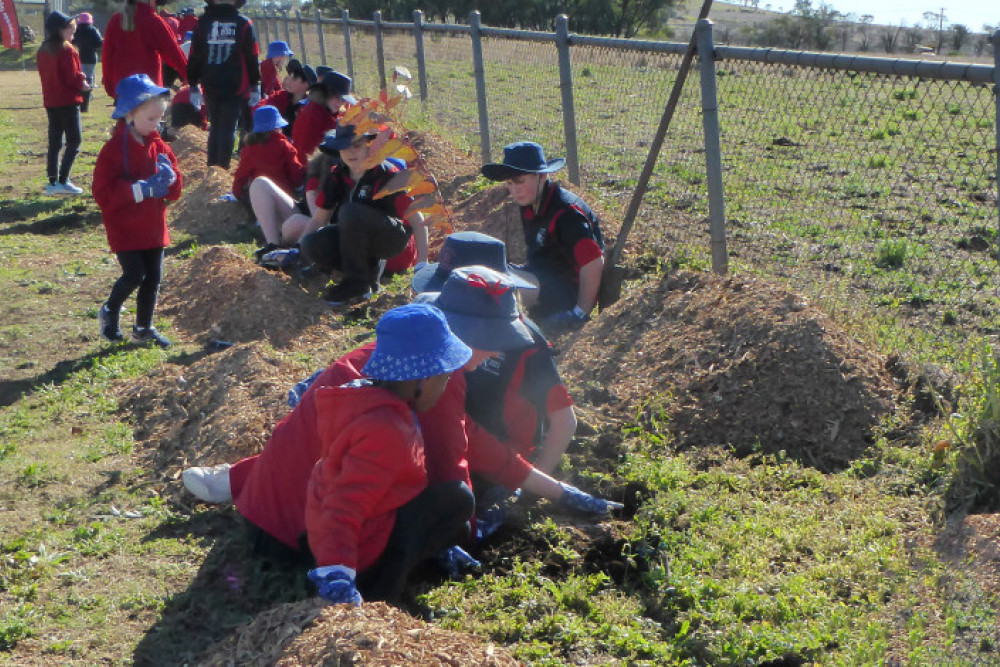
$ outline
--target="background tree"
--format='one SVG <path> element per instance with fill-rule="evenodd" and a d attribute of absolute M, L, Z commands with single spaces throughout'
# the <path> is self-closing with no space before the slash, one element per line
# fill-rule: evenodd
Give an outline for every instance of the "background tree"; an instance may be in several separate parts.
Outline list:
<path fill-rule="evenodd" d="M 917 50 L 917 46 L 921 43 L 924 34 L 922 29 L 919 25 L 915 25 L 909 28 L 905 28 L 902 32 L 903 50 L 907 53 L 913 53 Z"/>
<path fill-rule="evenodd" d="M 960 52 L 964 46 L 968 43 L 971 33 L 969 29 L 964 24 L 953 24 L 951 27 L 951 32 L 950 36 L 952 48 L 955 52 Z"/>
<path fill-rule="evenodd" d="M 858 51 L 866 52 L 871 48 L 872 32 L 872 25 L 874 20 L 874 16 L 870 14 L 860 15 L 857 23 L 858 45 Z"/>
<path fill-rule="evenodd" d="M 879 31 L 879 42 L 886 54 L 894 53 L 897 47 L 900 34 L 903 29 L 903 25 L 897 26 L 887 25 L 881 27 Z"/>
<path fill-rule="evenodd" d="M 976 57 L 980 57 L 987 51 L 991 44 L 992 34 L 996 31 L 996 27 L 986 24 L 984 24 L 982 32 L 976 34 L 972 41 L 973 47 L 973 52 Z"/>

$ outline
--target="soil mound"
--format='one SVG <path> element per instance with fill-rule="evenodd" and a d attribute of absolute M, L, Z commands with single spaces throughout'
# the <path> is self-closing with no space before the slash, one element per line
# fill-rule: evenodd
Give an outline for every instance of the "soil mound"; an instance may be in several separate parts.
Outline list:
<path fill-rule="evenodd" d="M 262 343 L 247 346 L 236 346 L 215 354 L 205 356 L 188 366 L 165 364 L 152 373 L 121 387 L 119 391 L 120 409 L 128 414 L 136 426 L 135 438 L 146 446 L 147 466 L 169 478 L 175 478 L 184 467 L 234 461 L 260 451 L 272 432 L 273 427 L 289 410 L 286 401 L 287 389 L 314 371 L 269 353 Z"/>
<path fill-rule="evenodd" d="M 183 263 L 164 280 L 162 313 L 172 318 L 175 326 L 193 338 L 202 340 L 219 339 L 231 342 L 243 342 L 266 339 L 275 347 L 282 347 L 311 326 L 340 327 L 332 310 L 315 297 L 305 292 L 282 273 L 266 271 L 226 246 L 214 246 Z"/>
<path fill-rule="evenodd" d="M 722 279 L 706 274 L 683 273 L 665 276 L 658 284 L 634 287 L 626 297 L 565 343 L 569 345 L 559 366 L 573 394 L 627 420 L 639 414 L 649 424 L 666 425 L 681 447 L 731 446 L 737 455 L 784 450 L 787 455 L 824 471 L 841 469 L 867 449 L 881 417 L 894 411 L 896 389 L 881 357 L 867 350 L 818 309 L 809 306 L 801 297 L 754 279 Z"/>
<path fill-rule="evenodd" d="M 318 598 L 282 605 L 260 615 L 229 638 L 208 649 L 196 662 L 207 667 L 221 667 L 230 665 L 300 667 L 319 665 L 386 665 L 513 666 L 521 664 L 505 650 L 466 634 L 442 629 L 416 619 L 383 603 L 365 603 L 360 608 L 343 605 L 326 606 Z"/>
<path fill-rule="evenodd" d="M 425 163 L 437 181 L 439 189 L 445 201 L 452 202 L 460 193 L 462 186 L 476 179 L 478 175 L 480 163 L 470 151 L 463 151 L 444 139 L 431 134 L 413 132 L 412 136 L 413 146 L 417 149 Z"/>

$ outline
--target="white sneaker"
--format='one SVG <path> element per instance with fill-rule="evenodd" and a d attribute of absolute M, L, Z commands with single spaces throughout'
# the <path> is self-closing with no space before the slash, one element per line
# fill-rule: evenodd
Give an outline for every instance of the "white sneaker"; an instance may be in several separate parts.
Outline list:
<path fill-rule="evenodd" d="M 224 463 L 219 465 L 206 467 L 200 466 L 189 468 L 183 471 L 182 478 L 185 488 L 197 498 L 207 503 L 216 504 L 227 502 L 232 500 L 229 478 L 230 463 Z"/>
<path fill-rule="evenodd" d="M 79 195 L 83 193 L 83 189 L 77 186 L 69 180 L 64 183 L 58 184 L 62 189 L 63 193 L 69 195 Z"/>
<path fill-rule="evenodd" d="M 62 195 L 64 192 L 61 185 L 58 183 L 49 183 L 45 185 L 44 191 L 45 195 L 54 196 Z"/>

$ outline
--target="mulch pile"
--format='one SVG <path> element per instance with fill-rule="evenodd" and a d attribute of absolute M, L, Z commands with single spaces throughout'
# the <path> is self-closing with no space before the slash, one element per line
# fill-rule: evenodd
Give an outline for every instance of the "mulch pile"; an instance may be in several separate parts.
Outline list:
<path fill-rule="evenodd" d="M 445 630 L 416 619 L 383 603 L 366 603 L 360 607 L 341 605 L 327 606 L 317 599 L 282 605 L 261 614 L 250 624 L 241 628 L 232 636 L 210 648 L 199 657 L 198 664 L 208 667 L 248 666 L 312 667 L 319 665 L 373 665 L 480 666 L 500 667 L 521 665 L 506 650 L 464 633 Z"/>
<path fill-rule="evenodd" d="M 215 246 L 197 254 L 194 258 L 181 264 L 167 276 L 164 282 L 161 312 L 172 319 L 176 327 L 184 332 L 187 338 L 205 341 L 215 339 L 231 342 L 244 342 L 265 339 L 278 348 L 284 346 L 312 326 L 339 327 L 339 316 L 314 296 L 307 293 L 283 273 L 264 270 L 249 259 L 224 246 Z"/>
<path fill-rule="evenodd" d="M 784 452 L 825 472 L 842 468 L 868 448 L 881 418 L 896 409 L 897 386 L 885 366 L 885 360 L 844 332 L 833 320 L 799 296 L 753 278 L 720 278 L 707 274 L 685 273 L 668 275 L 658 282 L 634 288 L 619 302 L 570 339 L 559 366 L 574 395 L 601 408 L 606 414 L 658 423 L 674 435 L 680 447 L 731 446 L 737 455 Z M 661 402 L 649 402 L 653 396 L 665 396 Z"/>

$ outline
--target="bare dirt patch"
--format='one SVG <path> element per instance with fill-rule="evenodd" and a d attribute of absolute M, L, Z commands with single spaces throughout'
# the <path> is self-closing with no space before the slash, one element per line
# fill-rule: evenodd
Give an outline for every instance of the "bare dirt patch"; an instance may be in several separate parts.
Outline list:
<path fill-rule="evenodd" d="M 672 433 L 681 447 L 731 446 L 737 455 L 781 451 L 825 472 L 842 468 L 868 448 L 881 418 L 895 411 L 897 388 L 885 367 L 885 360 L 862 345 L 819 310 L 808 305 L 802 297 L 755 279 L 722 279 L 706 274 L 680 273 L 638 287 L 569 340 L 560 367 L 575 396 L 603 408 L 605 413 L 627 419 L 635 417 Z"/>
<path fill-rule="evenodd" d="M 316 665 L 480 665 L 500 667 L 520 665 L 506 650 L 464 633 L 445 630 L 416 619 L 383 603 L 366 603 L 361 608 L 343 605 L 327 606 L 316 598 L 299 602 L 282 605 L 259 615 L 254 621 L 230 637 L 207 650 L 197 662 L 208 667 L 221 667 L 231 665 L 301 667 Z"/>

